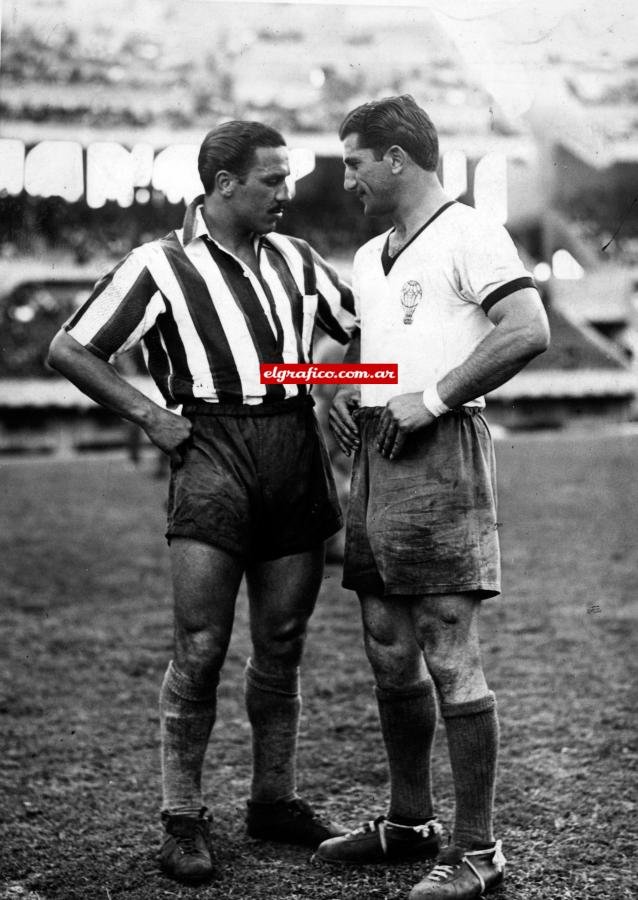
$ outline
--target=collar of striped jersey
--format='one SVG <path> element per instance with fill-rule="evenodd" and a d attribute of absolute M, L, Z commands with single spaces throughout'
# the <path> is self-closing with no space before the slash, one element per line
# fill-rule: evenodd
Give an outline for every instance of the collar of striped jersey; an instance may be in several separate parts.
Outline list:
<path fill-rule="evenodd" d="M 210 233 L 203 216 L 204 195 L 199 195 L 187 206 L 183 222 L 183 242 L 185 246 L 195 239 L 202 237 L 208 237 L 223 249 L 225 249 Z M 264 239 L 264 235 L 255 235 L 255 248 L 257 253 Z"/>
<path fill-rule="evenodd" d="M 187 206 L 183 222 L 183 237 L 184 245 L 188 244 L 195 239 L 209 234 L 202 212 L 204 200 L 204 195 L 199 195 Z"/>

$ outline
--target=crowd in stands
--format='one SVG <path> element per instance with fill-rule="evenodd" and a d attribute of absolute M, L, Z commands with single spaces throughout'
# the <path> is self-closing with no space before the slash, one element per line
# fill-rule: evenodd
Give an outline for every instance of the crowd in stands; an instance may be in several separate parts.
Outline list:
<path fill-rule="evenodd" d="M 443 48 L 431 59 L 424 48 L 418 65 L 406 64 L 400 74 L 373 64 L 368 69 L 349 65 L 346 52 L 341 63 L 323 57 L 312 34 L 299 30 L 258 29 L 241 48 L 232 33 L 222 30 L 212 33 L 207 51 L 171 41 L 170 29 L 166 35 L 116 32 L 96 23 L 92 30 L 88 23 L 81 31 L 62 21 L 48 34 L 29 21 L 8 29 L 3 37 L 3 90 L 0 96 L 0 116 L 6 121 L 53 122 L 104 128 L 124 127 L 199 128 L 224 117 L 262 118 L 287 133 L 336 131 L 345 107 L 380 90 L 398 92 L 419 90 L 429 101 L 453 108 L 454 114 L 437 123 L 440 132 L 494 128 L 494 116 L 476 114 L 478 105 L 487 108 L 486 95 L 470 82 L 459 61 Z M 294 44 L 288 57 L 291 69 L 272 74 L 272 96 L 256 91 L 253 98 L 237 88 L 237 78 L 249 76 L 251 64 L 258 76 L 259 62 L 250 55 L 259 45 Z M 368 32 L 343 37 L 344 46 L 374 44 L 375 36 Z M 301 76 L 299 60 L 309 70 Z M 318 78 L 314 91 L 307 79 Z M 293 97 L 288 89 L 294 81 Z"/>
<path fill-rule="evenodd" d="M 625 194 L 620 198 L 611 193 L 604 196 L 597 194 L 591 197 L 573 198 L 568 211 L 570 220 L 577 230 L 579 238 L 592 250 L 597 254 L 601 262 L 610 261 L 628 266 L 638 266 L 638 198 L 631 199 L 631 192 Z"/>

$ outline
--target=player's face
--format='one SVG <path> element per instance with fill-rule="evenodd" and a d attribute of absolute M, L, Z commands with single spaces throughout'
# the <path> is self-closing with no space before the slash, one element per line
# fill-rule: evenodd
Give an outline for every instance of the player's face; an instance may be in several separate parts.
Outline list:
<path fill-rule="evenodd" d="M 276 228 L 290 199 L 290 195 L 286 180 L 290 173 L 287 147 L 263 147 L 256 149 L 253 164 L 241 180 L 236 182 L 233 193 L 233 210 L 237 223 L 250 232 L 258 234 L 265 234 Z"/>
<path fill-rule="evenodd" d="M 356 194 L 363 204 L 365 215 L 380 215 L 390 213 L 393 207 L 393 185 L 390 159 L 386 156 L 379 160 L 375 156 L 374 151 L 360 146 L 360 135 L 352 134 L 347 136 L 343 142 L 344 178 L 344 186 L 345 190 Z"/>

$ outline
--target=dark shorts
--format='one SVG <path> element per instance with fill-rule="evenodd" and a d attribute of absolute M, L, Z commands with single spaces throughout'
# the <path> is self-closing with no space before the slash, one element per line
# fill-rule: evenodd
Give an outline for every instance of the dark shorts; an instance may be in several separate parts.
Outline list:
<path fill-rule="evenodd" d="M 439 594 L 477 592 L 482 598 L 500 593 L 500 559 L 496 511 L 496 487 L 493 445 L 487 424 L 478 410 L 458 410 L 440 417 L 428 428 L 410 435 L 399 458 L 391 461 L 381 456 L 375 447 L 375 436 L 382 408 L 362 408 L 356 415 L 362 446 L 355 457 L 347 522 L 343 585 L 350 589 L 379 596 Z"/>
<path fill-rule="evenodd" d="M 198 403 L 184 406 L 183 412 L 193 423 L 192 433 L 186 445 L 183 465 L 172 470 L 169 490 L 167 538 L 184 537 L 208 543 L 247 561 L 273 559 L 315 548 L 342 527 L 342 518 L 329 461 L 310 398 L 300 398 L 257 406 L 239 406 Z"/>

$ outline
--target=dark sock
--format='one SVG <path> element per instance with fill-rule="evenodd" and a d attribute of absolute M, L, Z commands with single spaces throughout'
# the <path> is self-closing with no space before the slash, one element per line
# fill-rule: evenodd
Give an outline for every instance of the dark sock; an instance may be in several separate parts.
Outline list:
<path fill-rule="evenodd" d="M 389 765 L 391 795 L 388 819 L 398 824 L 421 824 L 433 817 L 430 763 L 437 718 L 437 708 L 434 687 L 431 681 L 424 681 L 405 690 L 393 690 L 376 688 L 376 692 L 381 728 Z"/>
<path fill-rule="evenodd" d="M 493 825 L 493 812 L 499 738 L 499 732 L 495 696 L 492 692 L 478 700 L 455 704 L 443 703 L 441 709 L 446 728 L 451 766 L 454 780 L 456 805 L 452 843 L 465 850 L 478 849 L 482 845 L 492 846 L 494 842 Z"/>
<path fill-rule="evenodd" d="M 426 817 L 412 818 L 393 814 L 388 816 L 388 820 L 394 824 L 409 827 L 416 827 L 424 824 L 432 818 L 432 816 Z"/>
<path fill-rule="evenodd" d="M 301 699 L 299 691 L 299 668 L 278 674 L 268 673 L 257 670 L 249 659 L 245 673 L 245 700 L 248 717 L 252 727 L 253 771 L 251 797 L 252 801 L 269 803 L 292 800 L 296 795 L 296 761 L 297 739 L 301 707 Z"/>
<path fill-rule="evenodd" d="M 168 665 L 160 693 L 160 712 L 163 809 L 174 814 L 198 816 L 203 806 L 201 779 L 203 762 L 216 714 L 216 695 L 217 683 L 198 684 L 176 669 L 172 661 Z"/>
<path fill-rule="evenodd" d="M 470 849 L 473 851 L 489 850 L 493 849 L 495 845 L 495 841 L 484 842 L 478 841 L 474 841 Z"/>

